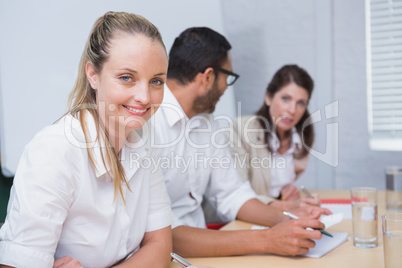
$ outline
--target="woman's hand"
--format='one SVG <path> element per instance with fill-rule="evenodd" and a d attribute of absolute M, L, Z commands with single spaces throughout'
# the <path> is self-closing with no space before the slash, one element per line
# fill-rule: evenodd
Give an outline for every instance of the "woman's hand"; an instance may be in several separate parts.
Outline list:
<path fill-rule="evenodd" d="M 301 206 L 307 205 L 314 206 L 320 206 L 321 203 L 319 198 L 317 194 L 312 194 L 312 197 L 301 197 L 300 191 L 299 190 L 295 185 L 291 184 L 287 184 L 282 188 L 281 193 L 281 200 L 284 201 L 293 201 L 294 204 L 298 204 Z"/>
<path fill-rule="evenodd" d="M 295 185 L 291 184 L 286 184 L 281 190 L 281 200 L 284 201 L 290 201 L 300 199 L 300 192 L 299 190 Z"/>
<path fill-rule="evenodd" d="M 312 197 L 303 197 L 300 199 L 301 205 L 305 205 L 320 206 L 321 203 L 319 198 L 318 194 L 312 194 Z"/>
<path fill-rule="evenodd" d="M 73 258 L 67 255 L 68 256 L 65 256 L 56 260 L 55 261 L 53 267 L 54 268 L 84 268 L 77 259 L 73 259 Z"/>

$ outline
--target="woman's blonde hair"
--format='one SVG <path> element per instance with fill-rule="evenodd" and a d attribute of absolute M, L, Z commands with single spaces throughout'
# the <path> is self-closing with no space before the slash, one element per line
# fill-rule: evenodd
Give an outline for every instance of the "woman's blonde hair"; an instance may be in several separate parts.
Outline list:
<path fill-rule="evenodd" d="M 111 42 L 118 32 L 142 35 L 160 43 L 165 49 L 160 32 L 153 24 L 143 17 L 138 15 L 124 12 L 108 12 L 95 22 L 87 41 L 79 65 L 78 76 L 75 84 L 68 101 L 68 113 L 70 113 L 75 117 L 80 120 L 82 126 L 86 141 L 89 145 L 89 132 L 84 111 L 90 112 L 94 118 L 97 128 L 97 140 L 103 140 L 105 143 L 105 150 L 100 150 L 103 163 L 110 176 L 114 178 L 115 198 L 119 192 L 124 202 L 122 186 L 125 183 L 130 190 L 127 180 L 125 172 L 118 155 L 115 151 L 110 141 L 109 136 L 99 117 L 96 107 L 96 94 L 94 89 L 92 89 L 86 75 L 86 64 L 91 61 L 97 73 L 100 73 L 104 64 L 108 58 Z M 88 147 L 87 150 L 92 165 L 96 168 L 93 152 L 93 148 Z M 109 165 L 110 171 L 107 169 Z"/>

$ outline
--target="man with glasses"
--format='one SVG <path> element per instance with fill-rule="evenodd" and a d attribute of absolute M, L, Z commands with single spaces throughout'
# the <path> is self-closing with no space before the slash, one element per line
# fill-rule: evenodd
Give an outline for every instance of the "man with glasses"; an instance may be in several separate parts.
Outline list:
<path fill-rule="evenodd" d="M 295 255 L 304 254 L 316 244 L 310 239 L 320 239 L 321 235 L 319 231 L 306 230 L 307 227 L 316 228 L 324 228 L 323 224 L 312 218 L 318 218 L 321 213 L 329 214 L 328 210 L 317 207 L 300 208 L 292 212 L 307 219 L 291 220 L 285 216 L 280 209 L 264 204 L 256 199 L 256 195 L 248 182 L 242 182 L 232 162 L 230 152 L 224 137 L 211 114 L 214 110 L 219 99 L 229 85 L 233 85 L 240 76 L 233 72 L 230 52 L 231 46 L 225 37 L 207 27 L 194 27 L 184 31 L 176 38 L 169 54 L 169 66 L 165 90 L 164 101 L 152 120 L 155 134 L 152 138 L 153 147 L 159 149 L 160 157 L 156 162 L 162 167 L 174 217 L 173 230 L 173 246 L 176 253 L 185 256 L 216 256 L 239 255 L 257 253 L 274 253 L 284 255 Z M 238 219 L 262 225 L 274 227 L 264 230 L 228 231 L 224 232 L 206 229 L 205 217 L 201 204 L 207 201 L 218 217 L 226 222 Z"/>

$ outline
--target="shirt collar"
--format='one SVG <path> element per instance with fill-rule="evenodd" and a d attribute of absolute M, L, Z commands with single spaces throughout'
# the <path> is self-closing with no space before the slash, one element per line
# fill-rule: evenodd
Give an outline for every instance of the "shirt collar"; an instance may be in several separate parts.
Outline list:
<path fill-rule="evenodd" d="M 121 161 L 123 166 L 125 170 L 127 180 L 129 180 L 136 171 L 138 169 L 130 167 L 130 164 L 133 159 L 132 153 L 135 153 L 135 161 L 146 156 L 148 151 L 147 144 L 143 140 L 136 130 L 132 130 L 129 134 L 127 139 L 121 150 Z M 98 139 L 96 124 L 95 120 L 90 112 L 86 111 L 85 118 L 89 133 L 89 145 L 93 150 L 93 154 L 95 167 L 96 177 L 101 177 L 111 170 L 107 162 L 104 163 L 102 159 L 102 152 L 105 157 L 106 153 L 106 146 L 104 141 L 100 135 Z M 135 152 L 131 149 L 136 148 Z"/>
<path fill-rule="evenodd" d="M 164 114 L 169 125 L 171 127 L 180 121 L 184 122 L 189 120 L 187 116 L 183 110 L 180 104 L 169 88 L 165 84 L 164 98 L 162 104 Z"/>
<path fill-rule="evenodd" d="M 85 112 L 85 121 L 88 131 L 89 137 L 87 137 L 88 141 L 88 148 L 92 150 L 93 154 L 93 158 L 95 167 L 96 177 L 99 177 L 106 173 L 110 168 L 107 164 L 105 161 L 106 166 L 103 164 L 102 157 L 102 152 L 105 155 L 105 144 L 101 136 L 100 135 L 98 139 L 96 123 L 94 118 L 90 112 L 86 111 Z"/>
<path fill-rule="evenodd" d="M 131 181 L 130 180 L 138 169 L 142 162 L 142 159 L 148 155 L 149 151 L 149 140 L 144 138 L 139 134 L 139 130 L 132 130 L 129 134 L 126 141 L 121 150 L 121 162 L 125 171 L 126 175 L 127 181 Z"/>
<path fill-rule="evenodd" d="M 293 153 L 297 146 L 297 149 L 301 149 L 302 146 L 301 141 L 300 135 L 298 133 L 295 127 L 293 127 L 291 131 L 292 131 L 292 138 L 291 145 L 289 149 L 286 153 Z M 271 132 L 269 137 L 269 144 L 273 151 L 276 153 L 280 146 L 280 142 L 276 132 Z"/>
<path fill-rule="evenodd" d="M 164 114 L 167 121 L 170 127 L 172 127 L 179 122 L 183 124 L 187 124 L 188 130 L 194 129 L 200 127 L 206 121 L 211 119 L 211 114 L 203 113 L 194 116 L 190 118 L 188 118 L 177 99 L 168 87 L 165 85 L 164 97 L 162 105 Z"/>

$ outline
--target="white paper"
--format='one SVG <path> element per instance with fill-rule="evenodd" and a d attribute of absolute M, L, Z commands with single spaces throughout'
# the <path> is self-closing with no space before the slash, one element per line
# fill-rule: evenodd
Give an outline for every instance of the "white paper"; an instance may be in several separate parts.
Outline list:
<path fill-rule="evenodd" d="M 351 204 L 321 204 L 321 207 L 329 209 L 333 214 L 343 213 L 343 219 L 352 219 L 352 211 Z"/>
<path fill-rule="evenodd" d="M 312 240 L 316 242 L 316 246 L 314 248 L 310 249 L 308 253 L 302 256 L 308 257 L 319 258 L 323 256 L 348 240 L 348 233 L 342 233 L 330 233 L 334 236 L 333 237 L 329 237 L 323 234 L 321 240 Z"/>
<path fill-rule="evenodd" d="M 321 240 L 313 240 L 316 244 L 315 248 L 310 249 L 308 253 L 302 256 L 308 257 L 319 258 L 323 256 L 334 249 L 339 246 L 343 243 L 348 240 L 348 233 L 344 232 L 339 233 L 330 233 L 334 236 L 332 237 L 327 236 L 323 234 Z M 327 229 L 328 228 L 342 221 L 343 217 L 343 213 L 338 213 L 330 215 L 325 215 L 321 216 L 320 221 L 324 223 Z M 250 228 L 253 230 L 257 230 L 268 229 L 269 227 L 254 225 Z"/>
<path fill-rule="evenodd" d="M 321 215 L 320 220 L 325 226 L 325 228 L 328 228 L 342 221 L 343 219 L 343 213 L 335 213 L 331 215 Z"/>

